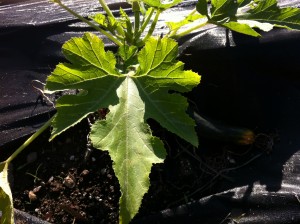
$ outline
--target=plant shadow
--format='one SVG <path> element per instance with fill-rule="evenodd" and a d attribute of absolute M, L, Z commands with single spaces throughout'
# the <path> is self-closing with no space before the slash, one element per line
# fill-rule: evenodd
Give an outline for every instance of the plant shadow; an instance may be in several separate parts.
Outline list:
<path fill-rule="evenodd" d="M 188 96 L 201 114 L 235 126 L 250 128 L 259 136 L 269 136 L 270 141 L 263 145 L 259 145 L 256 158 L 250 162 L 226 173 L 229 180 L 223 178 L 209 195 L 175 208 L 165 210 L 146 219 L 137 223 L 199 223 L 300 223 L 298 196 L 300 192 L 298 184 L 300 166 L 299 161 L 300 141 L 299 137 L 300 129 L 300 81 L 299 77 L 300 69 L 298 65 L 299 57 L 296 53 L 300 51 L 299 32 L 276 30 L 266 34 L 260 39 L 229 33 L 225 29 L 217 28 L 204 31 L 198 34 L 199 42 L 196 35 L 181 44 L 181 60 L 185 62 L 186 69 L 191 69 L 198 72 L 202 76 L 201 84 Z M 205 152 L 211 148 L 203 149 L 203 143 L 199 150 Z M 237 160 L 238 164 L 244 163 Z"/>

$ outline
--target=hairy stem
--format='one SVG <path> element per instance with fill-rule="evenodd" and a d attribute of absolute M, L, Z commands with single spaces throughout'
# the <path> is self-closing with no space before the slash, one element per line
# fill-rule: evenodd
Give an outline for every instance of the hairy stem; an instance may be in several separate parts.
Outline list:
<path fill-rule="evenodd" d="M 107 5 L 105 1 L 101 0 L 99 0 L 99 2 L 102 7 L 105 11 L 108 16 L 114 17 L 114 16 L 111 11 Z"/>
<path fill-rule="evenodd" d="M 169 36 L 175 36 L 177 32 L 180 28 L 181 27 L 179 27 L 175 29 L 171 32 L 170 32 Z M 195 8 L 194 10 L 193 10 L 189 13 L 190 14 L 185 17 L 186 19 L 188 16 L 192 16 L 193 14 L 197 12 Z"/>
<path fill-rule="evenodd" d="M 177 34 L 175 33 L 174 35 L 173 33 L 168 36 L 170 38 L 172 38 L 177 39 L 190 33 L 208 24 L 207 21 L 205 22 L 192 27 Z"/>
<path fill-rule="evenodd" d="M 54 2 L 58 4 L 67 11 L 74 16 L 87 24 L 92 27 L 96 30 L 100 32 L 108 38 L 113 42 L 119 46 L 122 46 L 122 42 L 121 42 L 112 35 L 99 27 L 83 17 L 72 10 L 65 5 L 59 0 L 55 0 Z"/>
<path fill-rule="evenodd" d="M 138 35 L 140 24 L 140 13 L 139 11 L 135 11 L 134 14 L 135 19 L 134 26 L 134 32 L 135 36 Z"/>
<path fill-rule="evenodd" d="M 109 16 L 115 18 L 112 12 L 109 8 L 105 1 L 103 0 L 99 0 L 99 2 L 102 7 L 106 13 L 108 17 Z M 121 26 L 117 26 L 116 31 L 117 31 L 119 35 L 124 36 L 124 31 Z"/>
<path fill-rule="evenodd" d="M 136 35 L 136 39 L 139 39 L 141 35 L 149 23 L 150 20 L 154 12 L 154 8 L 152 8 L 151 7 L 150 12 L 143 22 L 141 26 L 140 31 L 139 30 L 137 37 Z"/>
<path fill-rule="evenodd" d="M 160 10 L 157 10 L 156 13 L 154 20 L 153 20 L 149 30 L 147 34 L 143 40 L 143 42 L 146 42 L 150 36 L 152 36 L 154 30 L 158 21 L 159 16 L 161 12 Z"/>
<path fill-rule="evenodd" d="M 50 126 L 52 121 L 54 118 L 54 116 L 48 120 L 41 128 L 30 137 L 15 151 L 15 152 L 4 162 L 9 163 L 20 153 L 34 140 L 43 132 Z"/>

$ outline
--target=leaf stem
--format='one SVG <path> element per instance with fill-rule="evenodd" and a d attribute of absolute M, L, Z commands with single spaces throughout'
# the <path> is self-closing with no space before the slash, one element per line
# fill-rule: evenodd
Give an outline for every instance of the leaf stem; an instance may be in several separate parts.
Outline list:
<path fill-rule="evenodd" d="M 143 40 L 144 44 L 148 39 L 151 35 L 152 35 L 158 21 L 159 16 L 161 12 L 160 10 L 157 10 L 156 13 L 154 20 L 153 20 L 151 25 L 147 34 Z"/>
<path fill-rule="evenodd" d="M 139 2 L 140 8 L 142 15 L 145 15 L 146 11 L 145 6 L 143 1 L 141 1 Z"/>
<path fill-rule="evenodd" d="M 154 12 L 154 8 L 152 8 L 151 7 L 150 12 L 148 15 L 145 19 L 141 26 L 140 30 L 138 34 L 137 38 L 140 38 L 141 35 L 147 26 Z"/>
<path fill-rule="evenodd" d="M 30 137 L 15 151 L 15 152 L 4 162 L 9 163 L 24 149 L 44 131 L 50 126 L 52 121 L 54 118 L 54 116 L 48 120 L 41 128 Z"/>
<path fill-rule="evenodd" d="M 135 33 L 138 33 L 140 25 L 140 12 L 134 12 L 135 18 Z"/>
<path fill-rule="evenodd" d="M 108 16 L 113 17 L 114 17 L 114 16 L 111 11 L 107 5 L 105 1 L 101 0 L 99 0 L 99 2 L 102 7 L 105 11 Z"/>
<path fill-rule="evenodd" d="M 122 42 L 121 42 L 112 35 L 99 27 L 94 24 L 80 15 L 75 12 L 62 3 L 60 0 L 54 0 L 54 2 L 58 4 L 67 11 L 74 16 L 87 24 L 92 27 L 96 30 L 100 32 L 112 41 L 119 46 L 122 46 Z"/>
<path fill-rule="evenodd" d="M 115 18 L 112 12 L 109 8 L 105 1 L 103 0 L 99 0 L 100 5 L 101 5 L 105 12 L 106 12 L 107 16 L 114 18 Z M 117 31 L 119 35 L 124 36 L 124 34 L 125 36 L 124 31 L 120 25 L 118 25 L 116 29 L 116 31 Z"/>
<path fill-rule="evenodd" d="M 208 22 L 206 21 L 203 23 L 201 23 L 188 29 L 177 34 L 175 33 L 174 35 L 173 33 L 169 35 L 169 38 L 172 38 L 177 39 L 192 32 L 193 31 L 198 29 L 208 24 Z"/>
<path fill-rule="evenodd" d="M 170 32 L 169 36 L 175 36 L 177 32 L 181 27 L 179 27 L 175 29 L 171 32 Z M 192 15 L 196 13 L 194 12 L 197 12 L 195 8 L 194 10 L 193 10 L 186 16 L 184 20 L 181 21 L 183 21 L 190 16 L 192 16 Z"/>

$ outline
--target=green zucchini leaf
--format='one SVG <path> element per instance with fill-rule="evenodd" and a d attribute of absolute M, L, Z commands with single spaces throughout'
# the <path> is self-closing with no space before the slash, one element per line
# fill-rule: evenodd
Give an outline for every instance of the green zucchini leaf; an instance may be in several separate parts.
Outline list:
<path fill-rule="evenodd" d="M 120 223 L 128 223 L 137 213 L 142 201 L 143 196 L 148 190 L 150 185 L 149 176 L 151 169 L 153 163 L 163 163 L 166 153 L 163 144 L 159 139 L 151 135 L 150 127 L 144 121 L 145 105 L 140 96 L 135 83 L 129 75 L 117 90 L 120 101 L 118 105 L 109 107 L 109 113 L 105 120 L 99 121 L 93 125 L 90 137 L 94 147 L 103 150 L 107 150 L 113 161 L 113 168 L 115 173 L 118 178 L 122 194 L 119 202 L 120 210 L 119 216 Z"/>
<path fill-rule="evenodd" d="M 252 28 L 258 28 L 263 31 L 267 32 L 273 29 L 273 25 L 269 23 L 264 23 L 253 20 L 238 20 L 238 23 L 241 24 L 246 24 Z M 259 34 L 258 36 L 260 36 Z"/>
<path fill-rule="evenodd" d="M 257 1 L 257 5 L 248 11 L 244 14 L 238 16 L 238 19 L 247 20 L 252 20 L 257 21 L 261 23 L 268 23 L 278 27 L 281 27 L 291 29 L 295 29 L 299 30 L 300 28 L 300 9 L 296 8 L 289 7 L 285 8 L 279 8 L 277 5 L 277 1 L 275 0 L 259 0 L 261 1 Z"/>
<path fill-rule="evenodd" d="M 261 35 L 258 33 L 247 24 L 245 24 L 237 22 L 232 21 L 227 23 L 221 24 L 220 25 L 234 31 L 248 35 L 256 37 L 260 37 Z"/>
<path fill-rule="evenodd" d="M 237 0 L 237 2 L 239 6 L 239 7 L 243 7 L 251 3 L 253 1 L 251 0 Z"/>
<path fill-rule="evenodd" d="M 296 8 L 286 7 L 288 8 L 278 8 L 276 0 L 253 0 L 255 1 L 247 0 L 211 0 L 211 8 L 206 4 L 206 0 L 199 0 L 196 7 L 197 11 L 201 14 L 208 16 L 208 22 L 216 25 L 225 27 L 234 31 L 253 36 L 258 37 L 261 35 L 252 28 L 257 28 L 263 31 L 267 32 L 271 30 L 275 26 L 290 29 L 300 29 L 300 9 Z M 205 10 L 205 3 L 207 8 Z M 248 10 L 246 7 L 243 6 L 248 6 Z"/>
<path fill-rule="evenodd" d="M 121 69 L 125 71 L 130 66 L 134 65 L 138 63 L 137 60 L 136 53 L 138 50 L 139 49 L 135 46 L 131 45 L 132 46 L 124 45 L 120 47 L 119 48 L 117 54 L 122 58 L 123 62 L 122 66 L 121 64 Z"/>
<path fill-rule="evenodd" d="M 207 0 L 198 0 L 197 4 L 196 5 L 196 9 L 200 14 L 208 17 L 208 18 L 210 17 L 208 11 L 208 7 Z"/>
<path fill-rule="evenodd" d="M 175 41 L 166 38 L 160 39 L 154 38 L 150 38 L 146 43 L 144 48 L 138 53 L 138 60 L 140 64 L 140 68 L 137 73 L 131 72 L 127 74 L 125 79 L 121 85 L 117 90 L 117 94 L 120 101 L 116 106 L 110 106 L 107 118 L 94 124 L 90 136 L 93 144 L 96 148 L 108 151 L 114 163 L 114 170 L 120 184 L 122 195 L 120 199 L 120 219 L 122 223 L 128 223 L 138 211 L 144 194 L 148 191 L 149 185 L 149 176 L 152 164 L 163 162 L 166 153 L 162 143 L 158 138 L 152 136 L 150 129 L 145 122 L 148 118 L 152 118 L 159 122 L 162 126 L 175 133 L 181 137 L 195 145 L 199 143 L 194 129 L 195 123 L 185 112 L 187 108 L 187 100 L 182 96 L 176 93 L 171 94 L 167 91 L 172 90 L 180 92 L 190 91 L 193 87 L 199 83 L 200 79 L 199 75 L 190 71 L 183 71 L 183 63 L 176 61 L 176 57 L 178 53 L 177 44 Z"/>
<path fill-rule="evenodd" d="M 198 139 L 194 130 L 195 122 L 186 114 L 187 104 L 186 98 L 177 93 L 170 94 L 170 91 L 183 92 L 191 91 L 200 81 L 200 76 L 192 71 L 183 71 L 184 64 L 181 62 L 176 60 L 178 53 L 178 45 L 176 41 L 168 38 L 156 39 L 158 38 L 150 38 L 143 49 L 139 52 L 138 59 L 140 64 L 140 68 L 135 76 L 133 76 L 138 87 L 141 97 L 145 103 L 145 119 L 152 118 L 160 123 L 160 125 L 187 141 L 194 145 L 198 145 Z"/>
<path fill-rule="evenodd" d="M 214 21 L 224 21 L 222 20 L 228 21 L 234 19 L 237 12 L 238 6 L 238 4 L 236 0 L 212 0 L 211 3 L 211 17 L 210 19 Z"/>
<path fill-rule="evenodd" d="M 1 203 L 0 204 L 0 211 L 2 214 L 0 221 L 1 224 L 14 224 L 13 206 L 13 202 L 12 197 L 10 186 L 8 180 L 8 164 L 3 162 L 1 163 L 0 164 L 0 199 Z"/>
<path fill-rule="evenodd" d="M 101 13 L 98 13 L 96 14 L 88 17 L 90 18 L 100 25 L 101 27 L 110 31 L 113 32 L 115 31 L 118 25 L 118 21 L 113 17 L 109 16 L 106 16 Z"/>
<path fill-rule="evenodd" d="M 76 95 L 65 95 L 58 99 L 56 106 L 57 112 L 52 124 L 53 128 L 51 139 L 52 138 L 77 123 L 89 114 L 103 108 L 110 108 L 105 120 L 98 121 L 93 125 L 90 137 L 94 146 L 99 149 L 108 151 L 113 161 L 115 173 L 120 183 L 122 195 L 120 201 L 120 221 L 127 224 L 138 211 L 143 196 L 149 187 L 149 174 L 153 163 L 163 162 L 166 153 L 161 141 L 152 135 L 146 119 L 151 118 L 157 121 L 165 128 L 194 145 L 198 146 L 198 139 L 194 129 L 195 123 L 186 113 L 188 102 L 180 93 L 189 91 L 200 82 L 200 76 L 192 71 L 184 71 L 182 62 L 176 60 L 178 53 L 178 46 L 176 41 L 168 38 L 149 38 L 144 47 L 138 54 L 137 59 L 138 65 L 132 65 L 134 69 L 125 74 L 119 73 L 116 69 L 116 61 L 112 53 L 104 50 L 103 42 L 95 35 L 87 33 L 81 38 L 74 38 L 64 44 L 63 53 L 71 63 L 59 64 L 51 75 L 47 78 L 46 89 L 50 91 L 57 91 L 69 89 L 79 89 L 80 93 Z M 130 53 L 136 49 L 120 49 L 119 54 L 121 58 L 128 59 L 124 52 Z"/>
<path fill-rule="evenodd" d="M 81 38 L 73 38 L 65 43 L 63 46 L 63 53 L 65 56 L 71 63 L 60 63 L 47 79 L 45 91 L 59 91 L 73 89 L 86 90 L 78 95 L 65 95 L 58 99 L 56 105 L 57 112 L 51 126 L 53 126 L 51 139 L 79 122 L 89 114 L 94 112 L 101 108 L 106 108 L 110 105 L 118 103 L 118 98 L 116 94 L 116 90 L 123 80 L 123 75 L 119 74 L 115 67 L 116 63 L 116 60 L 112 52 L 105 52 L 103 43 L 95 34 L 87 33 Z"/>
<path fill-rule="evenodd" d="M 173 31 L 177 30 L 186 25 L 197 20 L 206 18 L 206 16 L 205 15 L 197 14 L 192 14 L 194 15 L 190 15 L 186 17 L 182 20 L 177 22 L 166 22 L 167 25 L 171 31 Z M 208 21 L 206 20 L 202 23 L 206 23 Z"/>
<path fill-rule="evenodd" d="M 174 6 L 180 3 L 181 2 L 183 1 L 181 0 L 169 0 L 165 1 L 157 0 L 142 0 L 143 2 L 149 6 L 157 9 L 164 10 L 172 7 L 173 6 Z"/>

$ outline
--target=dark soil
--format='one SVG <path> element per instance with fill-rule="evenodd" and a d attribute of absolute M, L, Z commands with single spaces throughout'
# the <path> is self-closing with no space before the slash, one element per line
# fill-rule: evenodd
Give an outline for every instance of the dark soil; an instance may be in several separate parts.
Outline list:
<path fill-rule="evenodd" d="M 52 142 L 48 143 L 49 132 L 45 133 L 21 154 L 13 163 L 12 169 L 14 178 L 11 182 L 15 208 L 26 212 L 52 223 L 96 223 L 113 224 L 118 223 L 118 202 L 120 195 L 118 181 L 114 174 L 111 161 L 108 153 L 96 149 L 88 150 L 87 138 L 89 130 L 88 122 L 84 121 L 60 136 Z M 213 192 L 217 192 L 227 180 L 229 169 L 245 163 L 260 151 L 252 146 L 237 146 L 212 142 L 201 141 L 201 149 L 196 149 L 167 132 L 158 128 L 154 134 L 164 140 L 168 155 L 164 164 L 154 164 L 151 175 L 151 186 L 149 192 L 145 195 L 139 212 L 135 219 L 155 213 L 170 207 L 175 207 L 181 204 L 198 199 Z"/>

